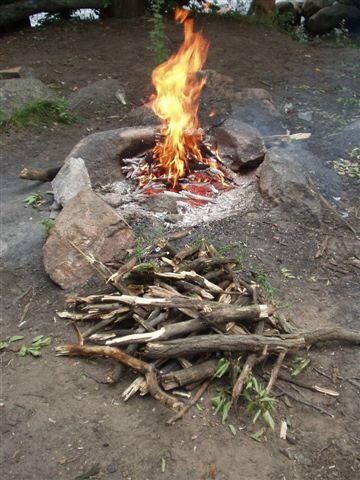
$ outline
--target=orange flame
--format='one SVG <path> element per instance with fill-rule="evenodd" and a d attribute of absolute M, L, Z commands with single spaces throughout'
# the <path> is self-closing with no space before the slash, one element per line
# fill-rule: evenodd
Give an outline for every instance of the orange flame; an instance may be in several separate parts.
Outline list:
<path fill-rule="evenodd" d="M 193 156 L 199 161 L 203 161 L 198 145 L 201 135 L 197 116 L 200 93 L 207 79 L 199 77 L 199 72 L 206 60 L 209 44 L 201 34 L 193 31 L 193 20 L 188 18 L 189 11 L 176 8 L 175 19 L 184 24 L 184 40 L 177 53 L 173 54 L 167 61 L 156 67 L 152 73 L 152 81 L 157 92 L 151 99 L 151 106 L 156 115 L 162 120 L 161 134 L 165 137 L 162 141 L 157 143 L 153 152 L 154 157 L 160 166 L 164 169 L 166 177 L 175 186 L 179 178 L 185 176 L 188 170 L 188 156 Z"/>

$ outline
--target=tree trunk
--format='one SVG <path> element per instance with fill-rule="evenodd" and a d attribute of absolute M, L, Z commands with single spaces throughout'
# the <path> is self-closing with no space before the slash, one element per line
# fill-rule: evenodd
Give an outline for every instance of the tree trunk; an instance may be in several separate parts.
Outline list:
<path fill-rule="evenodd" d="M 42 12 L 55 13 L 69 12 L 69 11 L 81 8 L 87 8 L 100 9 L 104 11 L 104 0 L 21 0 L 0 6 L 0 30 L 8 26 L 14 27 L 18 25 L 23 26 L 30 25 L 28 19 L 31 15 Z M 126 18 L 140 16 L 145 13 L 146 5 L 146 0 L 112 0 L 111 5 L 105 9 L 105 13 L 110 16 Z"/>
<path fill-rule="evenodd" d="M 252 2 L 248 12 L 248 15 L 253 15 L 259 17 L 269 16 L 274 11 L 275 7 L 275 0 L 252 0 Z"/>
<path fill-rule="evenodd" d="M 144 15 L 145 11 L 145 0 L 112 0 L 111 5 L 110 3 L 109 9 L 110 15 L 119 18 L 125 18 L 138 17 Z"/>

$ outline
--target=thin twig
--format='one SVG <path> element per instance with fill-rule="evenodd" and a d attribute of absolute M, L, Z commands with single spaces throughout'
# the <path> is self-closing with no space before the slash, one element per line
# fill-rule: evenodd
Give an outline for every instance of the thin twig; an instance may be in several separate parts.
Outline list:
<path fill-rule="evenodd" d="M 210 379 L 205 381 L 201 386 L 194 396 L 192 400 L 181 410 L 175 415 L 169 419 L 166 423 L 170 425 L 174 424 L 177 420 L 181 419 L 200 399 L 210 384 L 212 380 L 212 378 Z"/>

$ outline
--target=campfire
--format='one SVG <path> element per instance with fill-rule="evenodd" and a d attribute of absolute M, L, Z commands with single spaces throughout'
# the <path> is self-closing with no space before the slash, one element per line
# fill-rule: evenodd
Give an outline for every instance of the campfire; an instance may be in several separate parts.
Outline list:
<path fill-rule="evenodd" d="M 154 195 L 165 191 L 186 193 L 191 205 L 203 205 L 207 198 L 231 186 L 231 174 L 220 158 L 215 144 L 210 137 L 206 138 L 204 132 L 200 127 L 197 116 L 201 91 L 206 82 L 206 77 L 200 73 L 206 60 L 209 44 L 199 32 L 194 32 L 192 19 L 188 17 L 189 11 L 176 8 L 175 19 L 184 24 L 184 40 L 177 53 L 173 54 L 168 60 L 155 68 L 152 73 L 152 81 L 157 93 L 151 96 L 149 106 L 163 123 L 153 149 L 134 159 L 123 159 L 123 170 L 127 177 L 136 180 L 140 192 L 149 195 Z"/>
<path fill-rule="evenodd" d="M 296 328 L 270 303 L 258 284 L 255 273 L 245 269 L 238 258 L 228 258 L 206 239 L 183 245 L 189 231 L 179 231 L 137 248 L 132 248 L 133 231 L 122 216 L 124 210 L 134 208 L 139 215 L 139 197 L 145 197 L 163 201 L 168 196 L 176 196 L 176 205 L 182 202 L 188 204 L 183 226 L 199 224 L 200 219 L 191 217 L 192 206 L 203 222 L 239 213 L 255 196 L 256 184 L 252 179 L 238 189 L 241 167 L 256 168 L 263 160 L 267 149 L 259 132 L 235 118 L 216 130 L 223 157 L 218 154 L 217 141 L 199 126 L 198 113 L 200 94 L 207 80 L 201 73 L 209 45 L 200 33 L 196 33 L 187 12 L 177 9 L 175 18 L 184 24 L 185 37 L 179 51 L 153 70 L 152 76 L 155 92 L 150 101 L 150 106 L 163 123 L 159 131 L 146 127 L 136 129 L 126 128 L 101 135 L 95 134 L 74 148 L 53 186 L 55 195 L 65 206 L 44 247 L 45 269 L 62 288 L 84 285 L 91 276 L 87 271 L 90 264 L 104 280 L 104 288 L 94 295 L 71 295 L 66 298 L 66 310 L 58 313 L 59 317 L 71 320 L 77 339 L 77 343 L 56 347 L 57 355 L 106 357 L 118 361 L 118 366 L 103 379 L 103 383 L 114 384 L 119 380 L 124 366 L 136 372 L 137 376 L 122 394 L 125 401 L 136 394 L 148 394 L 178 413 L 168 423 L 178 420 L 199 400 L 211 382 L 228 374 L 230 384 L 216 407 L 227 411 L 255 395 L 260 406 L 266 398 L 270 408 L 277 401 L 270 396 L 275 389 L 278 396 L 284 395 L 331 416 L 328 411 L 284 390 L 277 380 L 294 383 L 291 374 L 291 363 L 297 355 L 320 341 L 337 340 L 358 344 L 360 334 L 334 326 L 305 331 Z M 108 157 L 121 159 L 123 174 L 117 184 L 123 191 L 111 191 L 106 184 L 97 188 L 101 196 L 93 193 L 88 173 L 76 196 L 65 199 L 71 171 L 84 165 L 84 158 L 96 154 L 111 147 L 119 149 Z M 269 410 L 258 406 L 253 421 L 261 418 L 270 428 L 275 426 Z M 309 134 L 288 134 L 272 136 L 277 141 L 308 138 Z M 316 385 L 309 388 L 321 394 L 337 396 L 338 392 Z M 109 206 L 107 194 L 115 196 L 121 215 Z M 22 178 L 39 178 L 39 173 L 22 172 Z M 164 226 L 166 212 L 161 210 L 158 217 Z M 221 193 L 221 203 L 210 198 Z M 91 322 L 87 328 L 79 328 L 79 323 Z M 280 150 L 272 152 L 277 162 Z M 198 386 L 197 391 L 192 398 L 190 392 Z M 46 170 L 46 179 L 53 173 Z M 264 382 L 262 388 L 256 378 Z M 185 405 L 183 398 L 191 398 Z"/>

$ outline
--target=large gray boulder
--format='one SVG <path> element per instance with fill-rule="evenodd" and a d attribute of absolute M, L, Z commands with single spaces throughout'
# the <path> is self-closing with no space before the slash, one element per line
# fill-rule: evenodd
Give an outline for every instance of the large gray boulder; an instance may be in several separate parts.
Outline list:
<path fill-rule="evenodd" d="M 0 117 L 1 115 L 3 120 L 9 118 L 15 111 L 20 109 L 25 106 L 29 102 L 35 100 L 43 100 L 54 97 L 54 92 L 42 82 L 40 80 L 33 78 L 13 78 L 11 79 L 0 80 Z"/>
<path fill-rule="evenodd" d="M 123 128 L 95 133 L 85 137 L 73 148 L 66 159 L 79 157 L 83 159 L 89 174 L 91 183 L 93 187 L 124 179 L 122 172 L 120 159 L 127 156 L 130 157 L 142 152 L 153 146 L 155 141 L 155 128 L 151 127 L 138 127 L 136 128 Z"/>
<path fill-rule="evenodd" d="M 43 258 L 45 270 L 52 280 L 64 289 L 73 289 L 87 283 L 94 275 L 94 270 L 85 258 L 75 247 L 79 249 L 88 255 L 92 255 L 103 263 L 120 261 L 125 257 L 133 242 L 133 232 L 122 216 L 91 190 L 84 190 L 77 195 L 65 205 L 51 230 L 43 249 Z"/>
<path fill-rule="evenodd" d="M 341 26 L 344 21 L 345 23 L 345 27 L 351 29 L 360 25 L 360 9 L 354 6 L 338 4 L 323 8 L 309 18 L 307 25 L 307 29 L 310 33 L 319 35 L 327 33 L 333 29 Z"/>
<path fill-rule="evenodd" d="M 305 0 L 305 1 L 302 8 L 302 15 L 307 19 L 323 8 L 330 6 L 334 3 L 334 0 Z"/>
<path fill-rule="evenodd" d="M 264 161 L 258 170 L 259 176 L 259 189 L 264 198 L 274 207 L 272 212 L 274 216 L 280 220 L 282 219 L 299 221 L 304 222 L 309 225 L 319 226 L 321 222 L 321 207 L 319 197 L 310 185 L 306 177 L 304 170 L 300 167 L 299 162 L 294 153 L 289 152 L 285 148 L 273 147 L 266 153 Z"/>

